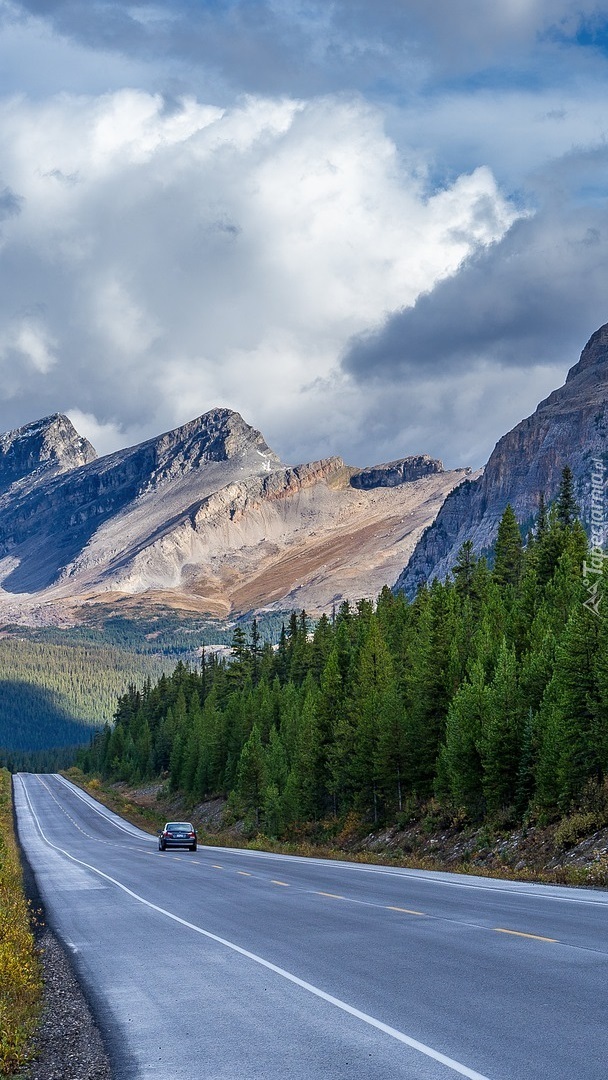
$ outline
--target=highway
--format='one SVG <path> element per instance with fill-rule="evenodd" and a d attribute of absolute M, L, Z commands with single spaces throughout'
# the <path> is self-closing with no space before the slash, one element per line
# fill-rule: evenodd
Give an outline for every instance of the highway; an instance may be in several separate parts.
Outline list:
<path fill-rule="evenodd" d="M 117 1080 L 143 1077 L 164 1080 L 408 1080 L 604 1080 L 608 1072 L 608 893 L 214 847 L 159 853 L 156 839 L 130 825 L 59 776 L 19 774 L 13 779 L 19 838 L 36 879 L 49 923 L 69 949 L 107 1044 Z"/>

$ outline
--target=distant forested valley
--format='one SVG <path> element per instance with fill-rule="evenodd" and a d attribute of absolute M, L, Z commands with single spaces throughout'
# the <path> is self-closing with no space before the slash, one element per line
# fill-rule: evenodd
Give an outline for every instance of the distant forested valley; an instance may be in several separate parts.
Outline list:
<path fill-rule="evenodd" d="M 179 657 L 193 663 L 202 644 L 227 646 L 232 640 L 233 627 L 211 619 L 188 620 L 162 609 L 151 613 L 148 618 L 131 619 L 115 614 L 109 606 L 97 605 L 91 612 L 87 623 L 67 629 L 5 626 L 0 637 L 0 765 L 13 770 L 49 771 L 69 766 L 74 760 L 76 747 L 89 743 L 92 729 L 102 729 L 105 723 L 113 721 L 118 699 L 131 684 L 142 684 L 146 678 L 156 681 L 163 673 L 171 673 Z M 278 641 L 283 616 L 269 612 L 262 629 L 269 640 Z M 243 620 L 246 633 L 251 621 Z"/>
<path fill-rule="evenodd" d="M 101 728 L 114 717 L 117 699 L 133 681 L 140 682 L 149 677 L 156 679 L 164 671 L 174 666 L 170 660 L 139 655 L 111 647 L 55 644 L 30 640 L 11 635 L 0 640 L 0 764 L 13 768 L 58 768 L 74 760 L 74 746 L 90 742 L 91 728 Z"/>
<path fill-rule="evenodd" d="M 193 670 L 181 661 L 172 674 L 131 687 L 119 699 L 114 727 L 107 725 L 78 760 L 85 771 L 135 784 L 158 777 L 194 802 L 218 795 L 227 796 L 229 811 L 251 831 L 277 837 L 294 836 L 304 824 L 356 815 L 369 823 L 408 822 L 424 805 L 442 821 L 488 820 L 509 825 L 531 816 L 548 820 L 577 808 L 608 808 L 608 595 L 602 559 L 590 552 L 573 497 L 571 474 L 565 469 L 558 501 L 549 509 L 542 505 L 533 529 L 524 541 L 511 507 L 504 512 L 490 562 L 475 556 L 470 542 L 463 544 L 449 581 L 422 588 L 411 602 L 385 588 L 376 603 L 343 604 L 338 611 L 312 625 L 305 613 L 292 614 L 275 649 L 264 640 L 255 621 L 247 633 L 239 627 L 233 632 L 230 663 L 208 654 Z"/>

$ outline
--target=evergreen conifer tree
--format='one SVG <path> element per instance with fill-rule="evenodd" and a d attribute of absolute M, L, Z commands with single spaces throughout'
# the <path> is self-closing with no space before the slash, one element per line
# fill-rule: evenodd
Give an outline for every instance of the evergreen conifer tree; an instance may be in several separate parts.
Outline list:
<path fill-rule="evenodd" d="M 515 587 L 519 582 L 522 573 L 523 563 L 523 543 L 518 523 L 511 505 L 507 504 L 499 525 L 494 548 L 494 561 L 493 576 L 495 581 L 501 586 L 510 586 Z"/>

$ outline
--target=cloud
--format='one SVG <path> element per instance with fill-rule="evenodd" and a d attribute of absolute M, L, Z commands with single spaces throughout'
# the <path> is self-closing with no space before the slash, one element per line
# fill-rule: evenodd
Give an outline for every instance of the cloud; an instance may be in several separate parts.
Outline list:
<path fill-rule="evenodd" d="M 537 402 L 560 384 L 592 332 L 608 319 L 607 285 L 608 279 L 608 208 L 603 204 L 571 207 L 566 211 L 559 200 L 548 202 L 536 215 L 518 220 L 502 240 L 469 258 L 456 274 L 420 296 L 413 306 L 390 315 L 378 329 L 353 339 L 343 357 L 343 371 L 368 397 L 370 417 L 387 415 L 387 429 L 394 439 L 399 412 L 408 442 L 413 434 L 450 463 L 483 464 L 498 437 L 535 408 Z M 571 171 L 576 174 L 576 163 L 570 162 Z"/>
<path fill-rule="evenodd" d="M 20 213 L 23 200 L 6 186 L 0 193 L 0 221 L 15 216 Z"/>
<path fill-rule="evenodd" d="M 95 45 L 76 40 L 69 32 L 59 32 L 54 19 L 55 9 L 54 5 L 37 5 L 40 16 L 30 15 L 23 5 L 4 0 L 0 0 L 0 94 L 22 94 L 26 88 L 29 97 L 41 99 L 58 91 L 95 94 L 127 85 L 158 88 L 159 80 L 169 85 L 168 75 L 159 61 L 152 66 L 144 56 L 129 55 L 99 39 Z M 90 9 L 88 5 L 81 9 L 87 13 Z"/>
<path fill-rule="evenodd" d="M 37 311 L 38 336 L 13 345 L 10 397 L 23 419 L 24 402 L 40 413 L 69 410 L 122 442 L 159 432 L 221 403 L 238 409 L 265 432 L 289 461 L 317 456 L 331 426 L 333 440 L 353 422 L 349 409 L 341 415 L 349 394 L 339 371 L 331 373 L 348 339 L 378 324 L 386 312 L 408 303 L 454 272 L 468 256 L 501 237 L 517 216 L 486 167 L 461 175 L 441 190 L 428 190 L 423 171 L 404 163 L 384 131 L 381 114 L 358 98 L 330 97 L 312 101 L 250 97 L 230 109 L 207 106 L 189 97 L 168 112 L 161 96 L 127 90 L 95 97 L 62 95 L 44 102 L 5 101 L 0 111 L 0 149 L 6 181 L 21 200 L 21 213 L 4 223 L 3 266 L 8 285 L 0 297 L 0 320 L 18 325 L 24 311 Z"/>
<path fill-rule="evenodd" d="M 71 421 L 78 433 L 87 438 L 100 456 L 110 453 L 124 441 L 124 433 L 117 424 L 111 422 L 105 423 L 100 423 L 93 414 L 83 412 L 76 408 L 67 408 L 64 412 Z"/>
<path fill-rule="evenodd" d="M 433 0 L 407 0 L 406 4 L 387 0 L 331 0 L 306 0 L 231 0 L 203 4 L 189 0 L 135 1 L 127 5 L 116 0 L 92 0 L 84 6 L 79 0 L 30 0 L 6 6 L 44 21 L 60 35 L 96 51 L 112 52 L 147 62 L 189 66 L 190 85 L 213 72 L 220 83 L 258 94 L 309 96 L 356 88 L 371 94 L 388 91 L 410 94 L 413 87 L 433 79 L 496 71 L 510 71 L 511 79 L 544 78 L 551 70 L 551 58 L 566 47 L 589 56 L 595 41 L 592 33 L 582 34 L 580 28 L 596 26 L 601 11 L 596 0 L 504 0 L 499 4 L 488 4 L 486 0 Z M 539 50 L 548 70 L 539 71 Z"/>
<path fill-rule="evenodd" d="M 55 353 L 56 341 L 43 321 L 34 315 L 25 315 L 7 322 L 0 335 L 0 370 L 4 369 L 5 378 L 4 391 L 6 397 L 11 397 L 18 393 L 19 384 L 26 383 L 32 374 L 48 375 L 57 362 Z"/>
<path fill-rule="evenodd" d="M 356 465 L 427 450 L 453 464 L 481 464 L 498 437 L 559 383 L 589 334 L 607 318 L 605 181 L 607 124 L 605 13 L 595 0 L 461 0 L 406 0 L 305 0 L 132 1 L 0 0 L 0 255 L 4 277 L 0 307 L 3 428 L 67 408 L 103 451 L 155 434 L 219 403 L 240 409 L 288 461 L 340 452 Z"/>

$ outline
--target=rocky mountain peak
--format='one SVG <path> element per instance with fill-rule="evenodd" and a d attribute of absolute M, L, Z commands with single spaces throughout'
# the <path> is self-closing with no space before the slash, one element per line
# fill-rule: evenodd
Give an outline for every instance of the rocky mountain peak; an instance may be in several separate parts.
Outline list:
<path fill-rule="evenodd" d="M 412 595 L 421 582 L 445 578 L 453 567 L 461 544 L 466 540 L 472 541 L 477 552 L 485 551 L 493 544 L 500 519 L 507 503 L 511 504 L 520 523 L 529 527 L 538 511 L 540 493 L 550 502 L 556 496 L 564 466 L 568 465 L 573 472 L 576 495 L 585 522 L 589 516 L 591 475 L 594 461 L 601 460 L 608 466 L 608 326 L 604 324 L 592 335 L 582 352 L 579 361 L 570 370 L 565 383 L 539 404 L 535 412 L 518 424 L 498 441 L 481 476 L 461 485 L 450 493 L 435 520 L 422 537 L 396 585 Z"/>
<path fill-rule="evenodd" d="M 583 373 L 602 365 L 606 365 L 606 375 L 608 375 L 608 322 L 594 332 L 582 351 L 579 362 L 570 369 L 565 383 L 570 383 Z"/>
<path fill-rule="evenodd" d="M 71 470 L 96 459 L 97 453 L 91 444 L 77 432 L 69 418 L 61 414 L 54 414 L 0 435 L 0 491 L 5 491 L 13 484 L 33 474 L 51 476 Z"/>
<path fill-rule="evenodd" d="M 209 462 L 226 462 L 239 463 L 254 472 L 269 471 L 281 465 L 280 459 L 269 447 L 260 432 L 247 424 L 239 413 L 225 408 L 215 408 L 175 430 L 167 432 L 142 446 L 153 450 L 154 464 L 150 479 L 152 483 L 182 475 Z"/>
<path fill-rule="evenodd" d="M 232 409 L 215 408 L 178 428 L 95 460 L 92 448 L 78 437 L 65 417 L 49 417 L 0 439 L 0 464 L 14 464 L 21 449 L 20 467 L 35 470 L 0 494 L 0 611 L 5 619 L 50 622 L 90 604 L 120 601 L 146 613 L 154 603 L 176 610 L 224 615 L 270 606 L 302 606 L 320 612 L 348 597 L 374 596 L 397 575 L 422 528 L 431 520 L 448 491 L 462 478 L 461 471 L 444 473 L 440 463 L 421 455 L 366 470 L 358 491 L 349 481 L 358 471 L 337 457 L 287 467 L 257 431 Z"/>
<path fill-rule="evenodd" d="M 180 427 L 161 436 L 156 440 L 159 458 L 175 453 L 176 448 L 181 445 L 185 454 L 195 458 L 197 463 L 203 461 L 224 461 L 235 457 L 250 449 L 259 450 L 261 454 L 276 463 L 280 460 L 268 446 L 260 432 L 246 423 L 238 412 L 225 408 L 215 408 Z"/>

